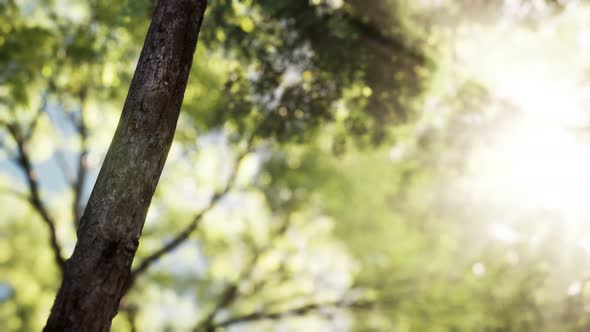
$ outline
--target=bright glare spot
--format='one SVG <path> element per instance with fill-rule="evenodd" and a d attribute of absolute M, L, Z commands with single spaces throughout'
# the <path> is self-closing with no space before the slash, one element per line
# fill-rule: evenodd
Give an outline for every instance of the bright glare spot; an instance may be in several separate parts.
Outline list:
<path fill-rule="evenodd" d="M 312 4 L 317 6 L 323 4 L 321 3 L 325 3 L 328 6 L 333 9 L 337 9 L 342 7 L 344 3 L 344 1 L 342 0 L 311 0 L 311 2 Z"/>
<path fill-rule="evenodd" d="M 284 73 L 282 77 L 281 84 L 281 86 L 285 88 L 290 87 L 297 84 L 301 81 L 302 77 L 302 71 L 300 67 L 289 65 L 291 66 L 288 66 Z"/>
<path fill-rule="evenodd" d="M 327 3 L 331 8 L 336 9 L 340 8 L 342 7 L 344 3 L 343 0 L 327 0 Z"/>
<path fill-rule="evenodd" d="M 472 269 L 473 274 L 478 277 L 481 277 L 485 275 L 486 271 L 485 265 L 480 262 L 476 262 L 478 263 L 473 264 Z"/>
<path fill-rule="evenodd" d="M 76 23 L 80 23 L 88 20 L 90 16 L 90 10 L 88 5 L 83 2 L 68 0 L 58 0 L 56 4 L 60 14 L 66 17 Z"/>
<path fill-rule="evenodd" d="M 590 30 L 586 29 L 578 33 L 578 38 L 577 42 L 579 47 L 586 51 L 590 50 Z"/>
<path fill-rule="evenodd" d="M 396 162 L 401 160 L 404 156 L 406 152 L 406 146 L 403 144 L 396 144 L 395 146 L 391 148 L 389 153 L 389 157 L 392 162 Z"/>
<path fill-rule="evenodd" d="M 574 296 L 579 294 L 582 290 L 582 286 L 581 282 L 577 281 L 575 282 L 574 282 L 568 287 L 567 294 L 570 296 Z"/>
<path fill-rule="evenodd" d="M 463 180 L 471 198 L 486 209 L 481 213 L 502 222 L 489 225 L 488 234 L 496 240 L 509 245 L 525 239 L 529 244 L 549 238 L 551 231 L 545 231 L 543 223 L 550 222 L 561 229 L 561 235 L 572 239 L 568 242 L 590 251 L 590 242 L 586 221 L 590 219 L 590 137 L 589 88 L 586 69 L 588 61 L 586 52 L 580 52 L 580 46 L 590 45 L 590 37 L 587 31 L 573 34 L 570 39 L 560 35 L 571 21 L 557 20 L 547 22 L 551 29 L 528 30 L 505 25 L 494 29 L 479 27 L 464 31 L 463 38 L 457 44 L 457 51 L 468 75 L 474 77 L 486 87 L 493 98 L 506 102 L 513 106 L 499 110 L 507 120 L 494 127 L 469 157 L 468 175 Z M 512 226 L 521 221 L 533 222 L 534 230 L 528 233 L 517 233 Z"/>
<path fill-rule="evenodd" d="M 489 230 L 491 235 L 495 238 L 500 241 L 508 244 L 512 244 L 517 242 L 519 238 L 517 233 L 508 226 L 504 224 L 496 223 L 492 223 Z M 513 260 L 512 257 L 509 257 L 509 260 Z"/>
<path fill-rule="evenodd" d="M 526 121 L 516 124 L 498 140 L 499 141 L 482 154 L 482 162 L 479 166 L 487 187 L 496 189 L 499 196 L 508 194 L 528 206 L 536 206 L 551 210 L 558 210 L 562 212 L 574 213 L 578 216 L 584 216 L 588 215 L 587 199 L 590 195 L 590 146 L 577 139 L 572 133 L 552 125 Z"/>
<path fill-rule="evenodd" d="M 590 252 L 590 236 L 586 236 L 579 240 L 577 244 L 578 244 L 580 248 L 584 249 L 585 251 Z"/>

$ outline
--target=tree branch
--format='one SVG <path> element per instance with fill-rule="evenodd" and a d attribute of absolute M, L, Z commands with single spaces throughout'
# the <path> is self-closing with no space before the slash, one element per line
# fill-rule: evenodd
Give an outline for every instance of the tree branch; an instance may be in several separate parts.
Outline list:
<path fill-rule="evenodd" d="M 49 95 L 48 91 L 47 91 L 43 93 L 42 98 L 42 102 L 40 106 L 37 110 L 30 125 L 25 134 L 23 140 L 25 141 L 29 141 L 34 133 L 40 118 L 45 111 L 48 101 L 48 95 Z"/>
<path fill-rule="evenodd" d="M 229 318 L 215 324 L 206 332 L 213 331 L 218 328 L 224 328 L 232 325 L 257 321 L 262 320 L 277 320 L 289 317 L 296 317 L 308 315 L 313 312 L 331 308 L 362 309 L 371 309 L 376 304 L 373 302 L 364 300 L 354 301 L 338 300 L 338 301 L 318 303 L 311 303 L 275 312 L 254 312 Z"/>
<path fill-rule="evenodd" d="M 73 209 L 74 225 L 77 230 L 83 209 L 81 203 L 84 186 L 85 184 L 88 167 L 87 160 L 89 151 L 88 148 L 88 130 L 85 119 L 84 103 L 85 99 L 85 91 L 80 93 L 80 104 L 79 119 L 73 123 L 75 123 L 80 139 L 81 148 L 78 159 L 77 173 L 75 179 L 73 188 L 74 190 L 74 199 L 72 209 Z"/>
<path fill-rule="evenodd" d="M 206 206 L 192 218 L 192 221 L 169 242 L 142 260 L 134 270 L 132 270 L 129 282 L 128 289 L 132 287 L 137 277 L 143 273 L 152 265 L 165 255 L 176 249 L 179 246 L 197 229 L 204 215 L 216 206 L 216 205 L 230 190 L 234 186 L 241 163 L 250 152 L 253 141 L 253 134 L 247 144 L 245 151 L 239 154 L 232 169 L 229 177 L 223 189 L 214 194 L 207 206 Z"/>
<path fill-rule="evenodd" d="M 55 153 L 55 157 L 57 165 L 60 169 L 68 186 L 72 187 L 76 184 L 75 183 L 76 180 L 72 170 L 69 166 L 63 151 L 59 150 L 58 149 Z"/>
<path fill-rule="evenodd" d="M 274 233 L 266 246 L 255 248 L 254 253 L 250 261 L 245 266 L 245 268 L 234 282 L 230 283 L 221 294 L 216 304 L 209 314 L 207 314 L 195 328 L 196 331 L 214 331 L 214 325 L 213 321 L 218 313 L 222 310 L 232 305 L 239 294 L 240 282 L 249 279 L 255 269 L 260 257 L 274 246 L 272 245 L 276 240 L 284 235 L 290 226 L 290 215 L 287 215 L 278 229 Z"/>
<path fill-rule="evenodd" d="M 61 272 L 65 270 L 65 259 L 62 254 L 62 250 L 57 237 L 56 224 L 42 201 L 40 196 L 38 178 L 37 174 L 34 170 L 31 160 L 28 154 L 27 146 L 28 140 L 32 135 L 32 128 L 34 124 L 27 130 L 24 136 L 19 127 L 15 124 L 6 124 L 5 127 L 16 143 L 17 151 L 17 157 L 15 161 L 25 175 L 25 177 L 29 191 L 28 202 L 41 217 L 49 229 L 50 241 L 55 260 Z"/>
<path fill-rule="evenodd" d="M 132 266 L 147 213 L 173 140 L 197 44 L 198 37 L 208 0 L 165 0 L 157 3 L 115 132 L 77 231 L 78 239 L 45 327 L 43 331 L 109 331 L 127 286 Z"/>
<path fill-rule="evenodd" d="M 237 177 L 238 171 L 241 163 L 251 151 L 254 144 L 255 139 L 268 116 L 267 113 L 263 118 L 259 120 L 249 135 L 246 141 L 246 146 L 243 152 L 238 155 L 232 169 L 229 177 L 224 188 L 220 191 L 214 194 L 208 205 L 195 215 L 190 223 L 169 242 L 142 260 L 135 269 L 132 270 L 127 287 L 127 291 L 132 287 L 137 277 L 145 272 L 152 265 L 165 255 L 176 249 L 179 246 L 196 230 L 205 214 L 215 207 L 218 202 L 228 193 L 234 184 Z"/>
<path fill-rule="evenodd" d="M 124 314 L 129 325 L 130 332 L 138 332 L 137 321 L 137 314 L 139 310 L 138 306 L 132 303 L 127 303 L 125 297 L 121 302 L 119 309 L 120 312 Z"/>
<path fill-rule="evenodd" d="M 64 155 L 63 151 L 58 150 L 56 153 L 56 160 L 62 172 L 67 183 L 71 188 L 73 195 L 72 208 L 73 224 L 77 230 L 83 209 L 81 207 L 82 196 L 88 168 L 87 161 L 89 152 L 88 141 L 88 129 L 85 118 L 85 110 L 84 106 L 87 93 L 87 88 L 83 87 L 79 93 L 79 109 L 77 117 L 74 113 L 64 112 L 66 116 L 74 127 L 80 140 L 80 150 L 78 156 L 77 165 L 75 171 L 71 169 Z M 58 127 L 58 121 L 53 119 L 54 125 L 59 133 L 63 136 Z"/>

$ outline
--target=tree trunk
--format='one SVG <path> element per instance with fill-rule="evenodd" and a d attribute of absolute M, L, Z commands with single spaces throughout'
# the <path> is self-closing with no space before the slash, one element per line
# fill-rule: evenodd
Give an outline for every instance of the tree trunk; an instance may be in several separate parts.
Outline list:
<path fill-rule="evenodd" d="M 203 0 L 160 0 L 157 5 L 123 109 L 121 118 L 78 229 L 78 241 L 72 256 L 67 262 L 63 280 L 44 331 L 108 331 L 126 289 L 132 263 L 149 206 L 172 142 L 207 1 Z"/>

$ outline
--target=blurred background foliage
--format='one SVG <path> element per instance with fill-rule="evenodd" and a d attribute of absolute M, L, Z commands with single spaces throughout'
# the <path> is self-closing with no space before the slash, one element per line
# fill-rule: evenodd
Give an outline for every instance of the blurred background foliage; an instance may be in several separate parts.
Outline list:
<path fill-rule="evenodd" d="M 588 65 L 590 61 L 590 5 L 576 0 L 374 0 L 210 0 L 172 151 L 146 221 L 135 265 L 142 268 L 113 323 L 112 331 L 587 331 L 590 327 L 588 282 L 590 239 L 590 209 L 585 199 L 590 196 L 590 146 L 588 142 Z M 47 209 L 66 257 L 76 244 L 75 227 L 115 128 L 155 2 L 147 1 L 0 0 L 0 233 L 0 326 L 2 331 L 36 331 L 44 326 L 60 277 L 49 243 L 49 228 L 40 210 Z M 152 255 L 184 231 L 190 234 L 181 245 L 159 256 Z"/>

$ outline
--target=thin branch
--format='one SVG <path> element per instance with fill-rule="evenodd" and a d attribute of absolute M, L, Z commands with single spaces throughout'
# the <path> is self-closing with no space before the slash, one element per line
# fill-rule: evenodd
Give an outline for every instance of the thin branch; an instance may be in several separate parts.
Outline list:
<path fill-rule="evenodd" d="M 83 211 L 81 204 L 82 196 L 88 168 L 87 160 L 89 151 L 88 148 L 88 130 L 85 119 L 84 103 L 85 99 L 85 93 L 84 91 L 80 93 L 80 105 L 79 118 L 76 122 L 76 127 L 80 138 L 81 148 L 78 160 L 76 179 L 74 183 L 74 199 L 72 209 L 73 209 L 74 223 L 76 230 Z"/>
<path fill-rule="evenodd" d="M 282 258 L 281 261 L 273 274 L 272 273 L 273 278 L 268 278 L 262 279 L 255 283 L 254 284 L 249 292 L 241 295 L 242 298 L 252 296 L 256 294 L 264 287 L 268 287 L 274 285 L 279 285 L 284 282 L 288 281 L 290 276 L 288 271 L 288 256 L 293 253 L 287 252 L 285 257 Z M 284 219 L 284 221 L 275 232 L 276 232 L 275 241 L 278 236 L 283 236 L 291 226 L 291 217 Z"/>
<path fill-rule="evenodd" d="M 40 106 L 37 110 L 24 136 L 24 141 L 29 141 L 34 133 L 35 130 L 38 124 L 39 120 L 45 111 L 47 107 L 48 101 L 48 97 L 49 93 L 47 91 L 43 93 L 42 97 L 42 101 Z"/>
<path fill-rule="evenodd" d="M 241 282 L 250 278 L 256 267 L 261 256 L 273 248 L 272 244 L 286 233 L 291 223 L 291 216 L 289 213 L 284 219 L 281 225 L 274 233 L 266 246 L 255 248 L 254 253 L 250 261 L 246 265 L 236 280 L 228 285 L 222 293 L 213 309 L 209 314 L 207 314 L 195 328 L 196 331 L 213 331 L 215 325 L 213 321 L 220 311 L 227 308 L 233 304 L 236 300 L 238 298 L 240 285 Z"/>
<path fill-rule="evenodd" d="M 241 153 L 237 157 L 228 179 L 223 189 L 213 195 L 213 196 L 207 205 L 193 217 L 192 221 L 169 242 L 153 253 L 144 258 L 132 272 L 129 281 L 128 288 L 131 288 L 136 278 L 147 270 L 152 265 L 165 255 L 172 251 L 182 244 L 198 227 L 205 214 L 214 208 L 219 201 L 227 194 L 234 185 L 237 177 L 239 168 L 242 162 L 251 151 L 251 148 L 253 144 L 253 135 L 247 140 L 247 148 Z"/>
<path fill-rule="evenodd" d="M 68 163 L 64 154 L 62 150 L 57 150 L 55 153 L 55 157 L 57 165 L 60 169 L 63 175 L 66 182 L 70 187 L 74 187 L 75 183 L 76 180 L 72 170 L 68 164 Z"/>
<path fill-rule="evenodd" d="M 65 259 L 62 254 L 61 246 L 58 241 L 55 223 L 41 199 L 40 195 L 38 179 L 37 173 L 35 172 L 27 150 L 27 139 L 16 124 L 7 124 L 6 128 L 16 143 L 17 151 L 17 157 L 16 162 L 24 173 L 29 190 L 29 194 L 28 201 L 31 205 L 38 213 L 49 229 L 50 241 L 56 263 L 61 271 L 63 272 L 65 268 Z"/>
<path fill-rule="evenodd" d="M 364 300 L 354 301 L 338 300 L 338 301 L 319 303 L 311 303 L 275 312 L 254 312 L 238 316 L 232 317 L 217 323 L 207 331 L 213 331 L 218 328 L 224 328 L 232 325 L 264 320 L 277 320 L 289 317 L 296 317 L 305 316 L 313 312 L 319 311 L 332 308 L 353 309 L 371 309 L 376 304 L 373 302 Z"/>
<path fill-rule="evenodd" d="M 83 211 L 81 204 L 83 191 L 86 180 L 88 168 L 87 160 L 89 152 L 88 135 L 88 129 L 85 118 L 85 110 L 84 106 L 87 93 L 86 87 L 79 92 L 79 109 L 77 116 L 73 113 L 64 112 L 74 127 L 80 140 L 80 151 L 78 155 L 77 165 L 75 171 L 71 169 L 62 151 L 58 150 L 56 154 L 56 160 L 61 170 L 68 185 L 70 186 L 73 193 L 72 210 L 73 224 L 76 230 Z M 58 121 L 53 119 L 54 125 L 57 129 L 61 134 Z"/>
<path fill-rule="evenodd" d="M 127 286 L 127 291 L 131 288 L 138 276 L 145 272 L 152 265 L 165 255 L 174 250 L 187 240 L 192 233 L 196 230 L 205 214 L 214 208 L 219 201 L 227 194 L 234 185 L 237 177 L 240 165 L 247 155 L 251 152 L 255 139 L 268 116 L 268 113 L 258 122 L 246 141 L 246 146 L 243 152 L 238 155 L 232 169 L 229 177 L 223 189 L 214 194 L 208 205 L 193 217 L 192 221 L 169 242 L 142 260 L 135 269 L 133 269 L 130 275 Z"/>
<path fill-rule="evenodd" d="M 253 296 L 257 294 L 265 287 L 269 287 L 281 285 L 283 283 L 287 282 L 290 278 L 289 272 L 287 271 L 287 267 L 288 263 L 286 257 L 284 257 L 275 270 L 272 275 L 273 278 L 265 278 L 260 280 L 253 285 L 248 293 L 242 294 L 242 298 L 245 298 Z"/>
<path fill-rule="evenodd" d="M 223 196 L 224 195 L 215 194 L 207 206 L 196 215 L 195 215 L 190 223 L 169 242 L 142 260 L 138 265 L 131 273 L 128 288 L 131 288 L 136 278 L 144 272 L 162 257 L 175 249 L 187 239 L 193 231 L 197 229 L 203 216 L 214 207 Z"/>
<path fill-rule="evenodd" d="M 272 278 L 266 278 L 259 280 L 253 284 L 248 293 L 241 294 L 241 298 L 245 298 L 256 295 L 263 287 L 269 287 L 275 285 L 279 285 L 289 280 L 290 279 L 290 275 L 288 271 L 288 257 L 291 253 L 287 251 L 286 256 L 284 256 L 278 266 L 272 274 Z M 286 233 L 291 226 L 291 220 L 290 215 L 283 221 L 275 231 L 274 241 L 275 241 Z M 267 246 L 266 250 L 267 250 L 273 247 Z"/>
<path fill-rule="evenodd" d="M 139 310 L 138 306 L 135 304 L 131 303 L 127 303 L 125 297 L 121 302 L 119 309 L 119 312 L 123 313 L 129 325 L 130 331 L 131 332 L 137 332 L 139 331 L 137 325 L 137 314 Z"/>
<path fill-rule="evenodd" d="M 234 282 L 229 285 L 225 289 L 220 296 L 213 310 L 208 314 L 199 322 L 194 330 L 197 331 L 205 331 L 209 332 L 213 326 L 213 321 L 218 312 L 224 308 L 232 304 L 237 296 L 239 286 L 238 282 Z"/>

